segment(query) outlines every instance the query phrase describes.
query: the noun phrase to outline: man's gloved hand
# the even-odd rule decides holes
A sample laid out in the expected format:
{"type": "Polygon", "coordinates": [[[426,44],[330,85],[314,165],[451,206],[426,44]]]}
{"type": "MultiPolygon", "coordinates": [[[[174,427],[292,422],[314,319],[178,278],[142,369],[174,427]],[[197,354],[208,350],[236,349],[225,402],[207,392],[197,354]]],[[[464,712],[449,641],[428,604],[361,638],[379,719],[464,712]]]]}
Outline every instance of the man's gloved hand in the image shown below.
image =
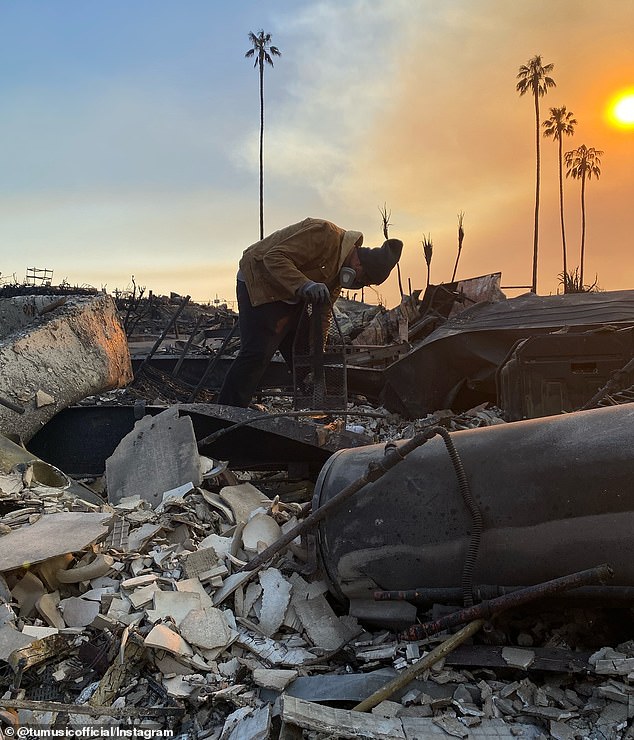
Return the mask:
{"type": "Polygon", "coordinates": [[[319,283],[312,281],[308,281],[301,286],[297,291],[298,295],[311,303],[320,304],[324,304],[330,302],[330,293],[327,287],[324,283],[319,283]]]}

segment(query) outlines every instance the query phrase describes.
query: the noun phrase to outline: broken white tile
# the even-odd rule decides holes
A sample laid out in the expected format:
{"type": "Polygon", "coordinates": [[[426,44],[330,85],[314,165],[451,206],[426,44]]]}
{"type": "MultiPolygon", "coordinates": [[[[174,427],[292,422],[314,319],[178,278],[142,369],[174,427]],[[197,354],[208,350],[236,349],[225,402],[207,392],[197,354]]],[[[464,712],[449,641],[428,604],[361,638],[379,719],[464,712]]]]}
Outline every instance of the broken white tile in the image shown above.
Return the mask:
{"type": "Polygon", "coordinates": [[[291,669],[281,669],[255,668],[252,673],[254,682],[259,686],[263,688],[276,690],[282,692],[298,675],[298,671],[291,669]]]}
{"type": "Polygon", "coordinates": [[[634,658],[620,657],[622,658],[600,659],[596,661],[594,669],[597,674],[604,675],[612,675],[625,676],[634,671],[634,658]]]}
{"type": "Polygon", "coordinates": [[[259,579],[263,590],[262,597],[262,606],[259,618],[259,628],[266,636],[271,637],[279,628],[283,622],[290,599],[291,586],[278,569],[268,568],[259,572],[259,579]]]}
{"type": "Polygon", "coordinates": [[[141,552],[149,541],[153,538],[163,529],[162,525],[153,524],[149,523],[145,523],[130,532],[128,538],[128,548],[130,552],[141,552]]]}
{"type": "Polygon", "coordinates": [[[186,678],[181,675],[178,675],[171,678],[163,678],[162,683],[168,694],[174,698],[180,699],[189,697],[197,688],[192,682],[192,680],[197,680],[200,682],[204,680],[202,675],[190,674],[186,678]]]}
{"type": "Polygon", "coordinates": [[[0,661],[8,661],[9,656],[14,650],[22,648],[32,643],[36,639],[25,634],[8,625],[0,627],[0,661]]]}
{"type": "Polygon", "coordinates": [[[155,657],[155,662],[156,666],[163,676],[180,675],[191,675],[192,671],[191,666],[185,664],[169,653],[165,653],[160,657],[155,657]]]}
{"type": "Polygon", "coordinates": [[[301,632],[302,628],[302,624],[298,617],[294,607],[291,601],[286,611],[285,617],[282,625],[296,632],[301,632]]]}
{"type": "Polygon", "coordinates": [[[145,638],[144,642],[146,646],[162,649],[175,655],[188,656],[192,656],[193,652],[191,648],[180,635],[172,630],[164,624],[156,624],[145,638]]]}
{"type": "Polygon", "coordinates": [[[319,580],[308,582],[302,576],[297,573],[293,573],[289,579],[292,585],[292,600],[300,599],[304,600],[314,598],[322,594],[328,593],[328,586],[324,580],[319,580]]]}
{"type": "Polygon", "coordinates": [[[155,591],[153,599],[153,609],[147,611],[148,619],[152,622],[157,621],[161,619],[172,618],[178,626],[182,619],[193,609],[200,609],[201,604],[199,594],[191,592],[173,591],[169,592],[163,591],[155,591]]]}
{"type": "Polygon", "coordinates": [[[251,513],[255,510],[263,506],[268,507],[272,503],[270,499],[260,492],[256,487],[249,483],[243,483],[235,486],[226,486],[221,489],[219,494],[222,500],[228,504],[233,512],[236,523],[242,522],[246,524],[251,513]]]}
{"type": "Polygon", "coordinates": [[[610,647],[603,647],[594,653],[589,657],[588,662],[591,666],[595,666],[599,660],[603,660],[622,659],[627,657],[624,653],[617,651],[610,647]]]}
{"type": "Polygon", "coordinates": [[[111,601],[106,614],[110,619],[120,621],[131,612],[132,605],[129,599],[121,597],[114,597],[111,601]]]}
{"type": "Polygon", "coordinates": [[[23,634],[37,639],[41,639],[50,635],[59,634],[59,630],[55,628],[49,627],[40,626],[32,625],[25,625],[22,630],[23,634]]]}
{"type": "Polygon", "coordinates": [[[139,624],[146,616],[146,612],[141,611],[137,612],[131,612],[127,614],[119,616],[119,623],[126,625],[130,625],[128,626],[139,624]]]}
{"type": "Polygon", "coordinates": [[[22,567],[26,563],[35,564],[56,556],[71,552],[78,552],[108,534],[105,526],[112,517],[110,513],[61,512],[44,515],[36,522],[0,537],[0,573],[22,567]]]}
{"type": "Polygon", "coordinates": [[[151,562],[150,558],[138,557],[131,562],[129,566],[130,571],[133,577],[137,577],[143,575],[147,575],[150,570],[151,566],[151,562]]]}
{"type": "Polygon", "coordinates": [[[11,494],[19,493],[24,489],[24,485],[21,473],[9,474],[0,473],[0,491],[8,495],[11,494]]]}
{"type": "Polygon", "coordinates": [[[526,669],[535,661],[535,652],[528,650],[519,648],[507,647],[502,648],[502,657],[507,664],[514,667],[526,669]]]}
{"type": "Polygon", "coordinates": [[[401,703],[389,700],[382,700],[379,704],[372,708],[371,713],[378,716],[389,718],[393,718],[397,717],[398,713],[403,709],[403,705],[401,703]]]}
{"type": "Polygon", "coordinates": [[[293,601],[293,605],[306,633],[313,644],[326,650],[336,650],[352,638],[354,634],[347,628],[346,624],[339,619],[322,594],[312,599],[303,600],[299,599],[293,601]]]}
{"type": "Polygon", "coordinates": [[[34,609],[36,604],[46,591],[40,579],[28,570],[19,582],[14,586],[11,593],[13,598],[19,604],[21,617],[26,617],[30,616],[34,609]]]}
{"type": "Polygon", "coordinates": [[[117,594],[117,589],[111,586],[111,587],[94,588],[89,590],[82,594],[82,598],[87,599],[93,601],[97,601],[101,602],[104,596],[113,595],[117,594]]]}
{"type": "Polygon", "coordinates": [[[179,629],[183,638],[193,645],[208,650],[220,647],[225,647],[229,642],[231,638],[230,630],[222,610],[213,607],[209,609],[192,609],[180,623],[179,629]]]}
{"type": "Polygon", "coordinates": [[[40,598],[36,604],[36,608],[38,612],[49,625],[57,629],[62,629],[67,626],[59,609],[60,598],[59,593],[56,591],[51,593],[45,594],[40,598]]]}
{"type": "MultiPolygon", "coordinates": [[[[0,626],[11,623],[12,625],[16,620],[17,616],[13,610],[9,603],[0,603],[0,626]]],[[[10,601],[10,594],[9,599],[10,601]]]]}
{"type": "Polygon", "coordinates": [[[100,607],[99,603],[76,597],[70,597],[60,601],[59,607],[62,612],[64,621],[68,627],[84,627],[89,625],[99,613],[100,607]]]}
{"type": "Polygon", "coordinates": [[[240,667],[240,662],[236,657],[231,659],[220,663],[218,663],[218,670],[221,675],[226,678],[233,681],[236,677],[238,671],[240,667]]]}
{"type": "Polygon", "coordinates": [[[114,588],[115,591],[119,591],[120,581],[113,578],[109,576],[104,576],[90,580],[90,585],[93,589],[110,588],[114,588]]]}
{"type": "Polygon", "coordinates": [[[248,618],[254,604],[261,595],[263,589],[259,582],[252,581],[247,586],[244,597],[243,612],[243,616],[248,618]]]}
{"type": "Polygon", "coordinates": [[[133,494],[126,496],[122,496],[114,507],[117,511],[127,511],[131,512],[140,507],[146,505],[144,501],[141,498],[139,494],[133,494]]]}
{"type": "MultiPolygon", "coordinates": [[[[225,720],[222,730],[221,736],[223,740],[267,740],[271,735],[271,706],[266,704],[260,708],[246,707],[241,707],[230,714],[225,720]]],[[[219,693],[218,691],[215,696],[218,697],[219,693]]]]}
{"type": "Polygon", "coordinates": [[[103,630],[115,631],[119,626],[117,620],[111,619],[108,615],[99,613],[90,626],[96,629],[103,630]]]}
{"type": "Polygon", "coordinates": [[[199,548],[205,548],[212,547],[219,559],[225,559],[231,547],[232,538],[223,536],[213,533],[205,538],[199,543],[199,548]]]}
{"type": "Polygon", "coordinates": [[[252,632],[239,625],[237,643],[263,660],[273,665],[280,665],[294,667],[315,659],[316,655],[301,647],[293,647],[283,642],[279,642],[252,632]]]}
{"type": "Polygon", "coordinates": [[[155,508],[156,513],[159,514],[164,512],[166,506],[171,502],[179,501],[184,499],[186,495],[194,491],[196,487],[193,482],[189,481],[189,482],[163,492],[161,496],[161,501],[155,508]]]}
{"type": "Polygon", "coordinates": [[[146,586],[150,584],[155,582],[158,578],[156,574],[151,573],[123,580],[121,583],[121,587],[127,590],[135,589],[139,587],[146,586]]]}
{"type": "Polygon", "coordinates": [[[190,578],[188,579],[182,579],[176,582],[176,587],[177,591],[191,593],[196,593],[200,598],[200,604],[201,608],[213,607],[213,602],[199,578],[190,578]]]}
{"type": "Polygon", "coordinates": [[[159,585],[155,582],[135,590],[128,597],[132,605],[136,609],[138,609],[153,601],[154,594],[160,590],[159,585]]]}
{"type": "Polygon", "coordinates": [[[215,606],[219,605],[235,591],[235,589],[249,581],[255,575],[257,571],[244,571],[232,574],[224,581],[223,586],[216,591],[213,596],[213,602],[215,606]]]}
{"type": "Polygon", "coordinates": [[[257,553],[268,547],[281,537],[281,531],[280,527],[274,519],[267,514],[259,512],[253,515],[246,524],[242,532],[242,542],[244,550],[248,553],[257,553]]]}
{"type": "Polygon", "coordinates": [[[165,569],[173,562],[175,561],[175,556],[181,553],[183,549],[180,544],[173,544],[168,546],[162,545],[155,547],[150,553],[154,564],[160,568],[165,569]]]}

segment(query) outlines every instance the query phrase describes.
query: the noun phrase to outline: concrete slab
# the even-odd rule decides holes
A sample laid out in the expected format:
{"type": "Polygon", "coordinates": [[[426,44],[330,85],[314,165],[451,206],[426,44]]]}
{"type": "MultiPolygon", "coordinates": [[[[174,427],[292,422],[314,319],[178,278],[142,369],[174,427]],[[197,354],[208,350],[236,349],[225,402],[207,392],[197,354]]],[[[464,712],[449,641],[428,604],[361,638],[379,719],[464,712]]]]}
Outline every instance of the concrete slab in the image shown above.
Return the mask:
{"type": "Polygon", "coordinates": [[[106,476],[109,501],[116,505],[121,499],[138,493],[154,507],[161,505],[163,493],[191,482],[197,486],[202,482],[202,471],[191,419],[185,416],[179,417],[177,407],[171,407],[156,416],[146,416],[136,423],[133,430],[122,439],[111,456],[106,461],[106,476]]]}

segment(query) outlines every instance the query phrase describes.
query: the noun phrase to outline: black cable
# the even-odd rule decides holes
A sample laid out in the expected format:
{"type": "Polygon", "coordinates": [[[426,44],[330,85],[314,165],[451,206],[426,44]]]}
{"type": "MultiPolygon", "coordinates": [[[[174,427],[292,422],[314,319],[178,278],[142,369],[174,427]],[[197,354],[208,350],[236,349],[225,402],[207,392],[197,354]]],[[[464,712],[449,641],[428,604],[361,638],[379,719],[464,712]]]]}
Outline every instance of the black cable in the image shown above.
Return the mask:
{"type": "Polygon", "coordinates": [[[447,429],[441,426],[437,426],[432,429],[443,438],[458,480],[459,487],[462,498],[470,513],[472,521],[472,530],[468,550],[463,569],[461,585],[462,586],[464,606],[468,607],[473,606],[473,572],[479,549],[483,525],[482,515],[479,508],[472,495],[467,477],[463,466],[453,441],[447,429]]]}

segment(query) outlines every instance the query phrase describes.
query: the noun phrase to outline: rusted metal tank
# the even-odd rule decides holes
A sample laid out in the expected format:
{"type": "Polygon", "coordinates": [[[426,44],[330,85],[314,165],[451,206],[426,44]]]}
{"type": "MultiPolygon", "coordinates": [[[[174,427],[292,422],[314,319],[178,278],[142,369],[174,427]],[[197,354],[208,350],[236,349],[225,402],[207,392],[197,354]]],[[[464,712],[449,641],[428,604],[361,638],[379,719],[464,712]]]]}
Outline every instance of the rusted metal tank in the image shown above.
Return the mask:
{"type": "MultiPolygon", "coordinates": [[[[608,562],[615,570],[613,585],[634,585],[634,404],[619,406],[457,432],[451,436],[463,465],[474,498],[482,513],[484,525],[472,583],[511,586],[529,585],[608,562]]],[[[442,438],[436,437],[413,452],[376,482],[367,485],[318,526],[317,535],[318,556],[334,593],[340,597],[365,596],[368,589],[402,590],[426,587],[459,587],[472,528],[470,513],[462,499],[455,471],[442,438]]],[[[318,478],[313,504],[315,510],[360,476],[384,454],[384,444],[337,452],[327,461],[318,478]]]]}

